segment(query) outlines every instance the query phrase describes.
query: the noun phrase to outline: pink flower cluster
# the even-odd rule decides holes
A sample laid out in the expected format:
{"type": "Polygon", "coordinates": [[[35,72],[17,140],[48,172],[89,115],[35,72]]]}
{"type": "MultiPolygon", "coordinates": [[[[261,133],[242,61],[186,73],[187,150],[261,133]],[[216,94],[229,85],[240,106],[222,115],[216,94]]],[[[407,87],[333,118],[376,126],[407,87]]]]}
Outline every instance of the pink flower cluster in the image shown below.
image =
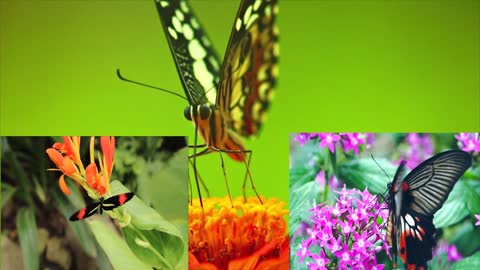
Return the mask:
{"type": "Polygon", "coordinates": [[[336,144],[340,144],[344,152],[349,152],[347,151],[353,150],[355,154],[358,154],[360,145],[365,144],[367,147],[373,143],[374,137],[374,133],[309,133],[301,133],[295,137],[295,140],[299,142],[302,146],[309,140],[317,137],[320,141],[320,147],[328,147],[331,152],[334,153],[336,144]]]}
{"type": "Polygon", "coordinates": [[[451,245],[446,242],[447,241],[441,240],[436,246],[434,250],[433,251],[433,256],[435,257],[441,254],[447,254],[447,257],[448,261],[452,262],[461,260],[463,258],[459,252],[454,244],[451,245]]]}
{"type": "Polygon", "coordinates": [[[378,202],[376,197],[372,195],[367,191],[348,190],[344,187],[339,193],[340,195],[333,207],[323,203],[315,206],[309,211],[313,212],[311,218],[312,228],[307,229],[308,235],[301,243],[299,249],[296,253],[300,263],[305,262],[309,269],[364,269],[371,270],[384,268],[384,264],[377,264],[376,254],[382,250],[389,252],[389,248],[385,235],[382,231],[386,224],[388,213],[386,204],[378,202]],[[380,224],[376,223],[379,216],[381,220],[380,224]]]}
{"type": "MultiPolygon", "coordinates": [[[[337,189],[341,187],[342,185],[342,181],[338,179],[335,175],[332,175],[328,181],[328,188],[333,189],[337,189]]],[[[326,171],[320,170],[317,174],[315,180],[318,185],[319,185],[320,189],[323,189],[325,186],[326,179],[325,172],[326,171]]]]}
{"type": "Polygon", "coordinates": [[[458,140],[458,144],[460,148],[464,151],[469,152],[475,152],[480,153],[480,133],[460,133],[454,136],[458,140]]]}
{"type": "Polygon", "coordinates": [[[403,158],[407,161],[407,166],[410,170],[416,167],[422,162],[434,154],[433,144],[431,138],[429,134],[420,135],[417,133],[408,133],[405,139],[410,146],[406,154],[403,158]]]}

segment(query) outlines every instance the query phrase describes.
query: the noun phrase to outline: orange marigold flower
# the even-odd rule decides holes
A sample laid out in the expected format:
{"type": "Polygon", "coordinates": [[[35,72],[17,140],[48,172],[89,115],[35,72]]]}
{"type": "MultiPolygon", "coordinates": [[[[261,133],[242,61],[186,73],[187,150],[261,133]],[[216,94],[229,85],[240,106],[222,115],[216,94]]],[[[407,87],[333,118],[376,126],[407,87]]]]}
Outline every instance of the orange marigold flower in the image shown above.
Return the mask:
{"type": "Polygon", "coordinates": [[[260,204],[257,197],[249,198],[246,202],[240,197],[234,200],[232,208],[229,197],[223,198],[208,198],[202,200],[204,208],[202,209],[197,198],[189,208],[189,269],[208,270],[264,270],[268,269],[285,270],[289,269],[289,244],[286,220],[283,216],[288,215],[288,210],[283,208],[286,204],[276,199],[262,200],[264,204],[260,204]]]}

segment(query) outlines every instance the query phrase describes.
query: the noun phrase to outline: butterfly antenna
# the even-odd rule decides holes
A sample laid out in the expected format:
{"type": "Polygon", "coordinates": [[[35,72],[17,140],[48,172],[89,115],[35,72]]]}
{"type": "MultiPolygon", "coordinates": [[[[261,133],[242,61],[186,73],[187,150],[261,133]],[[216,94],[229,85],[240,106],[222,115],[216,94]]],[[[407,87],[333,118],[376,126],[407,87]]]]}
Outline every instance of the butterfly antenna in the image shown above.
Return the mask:
{"type": "Polygon", "coordinates": [[[179,94],[172,91],[161,88],[143,83],[131,80],[126,78],[122,76],[119,69],[117,69],[117,76],[122,80],[131,83],[143,86],[157,90],[169,93],[188,101],[185,97],[179,94]]]}
{"type": "Polygon", "coordinates": [[[390,182],[391,182],[391,180],[389,176],[386,172],[379,164],[375,159],[372,154],[371,157],[373,160],[377,165],[384,173],[387,177],[390,182]]]}

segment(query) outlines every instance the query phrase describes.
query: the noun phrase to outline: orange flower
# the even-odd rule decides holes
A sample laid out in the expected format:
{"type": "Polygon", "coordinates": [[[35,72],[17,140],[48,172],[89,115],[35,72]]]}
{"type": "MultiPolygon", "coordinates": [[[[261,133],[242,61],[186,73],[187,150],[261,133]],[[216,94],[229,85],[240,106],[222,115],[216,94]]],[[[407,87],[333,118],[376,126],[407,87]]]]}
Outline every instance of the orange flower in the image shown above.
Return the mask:
{"type": "Polygon", "coordinates": [[[203,199],[204,209],[200,205],[198,199],[194,201],[193,205],[189,205],[189,269],[212,270],[289,270],[289,243],[286,222],[284,216],[288,214],[288,210],[283,209],[284,203],[274,199],[267,200],[260,204],[257,197],[249,198],[246,203],[241,197],[234,200],[232,209],[229,197],[223,198],[211,198],[203,199]]]}
{"type": "Polygon", "coordinates": [[[101,169],[99,173],[95,162],[94,141],[94,137],[91,137],[90,146],[90,164],[85,168],[80,156],[80,137],[63,137],[64,143],[56,142],[52,148],[47,148],[46,152],[50,158],[55,164],[57,168],[49,170],[58,170],[63,173],[59,179],[59,184],[61,191],[68,195],[71,193],[65,182],[65,175],[72,179],[82,186],[85,190],[94,192],[98,197],[102,197],[109,189],[109,183],[114,161],[114,157],[115,141],[113,137],[100,137],[103,154],[98,153],[98,161],[101,169]]]}

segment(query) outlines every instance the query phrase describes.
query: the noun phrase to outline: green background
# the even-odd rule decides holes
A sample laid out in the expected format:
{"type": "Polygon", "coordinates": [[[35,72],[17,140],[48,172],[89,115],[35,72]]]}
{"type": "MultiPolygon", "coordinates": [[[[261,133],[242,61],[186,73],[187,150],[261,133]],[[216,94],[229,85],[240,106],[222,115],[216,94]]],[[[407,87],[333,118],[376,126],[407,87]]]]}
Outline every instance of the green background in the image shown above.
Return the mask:
{"type": "MultiPolygon", "coordinates": [[[[280,32],[280,69],[279,85],[266,123],[258,139],[246,143],[254,152],[251,170],[260,193],[288,201],[289,132],[320,131],[433,132],[480,131],[479,32],[479,1],[285,1],[280,2],[279,26],[280,32]]],[[[190,135],[194,134],[192,126],[182,115],[187,102],[174,96],[125,83],[116,78],[115,69],[120,68],[124,76],[184,94],[178,77],[153,1],[1,1],[0,133],[5,135],[190,135]]],[[[238,5],[238,1],[193,1],[192,5],[221,55],[223,55],[238,5]]],[[[215,195],[226,195],[218,154],[198,159],[201,174],[215,195]]],[[[227,160],[226,168],[232,190],[238,196],[246,166],[227,160]]]]}

